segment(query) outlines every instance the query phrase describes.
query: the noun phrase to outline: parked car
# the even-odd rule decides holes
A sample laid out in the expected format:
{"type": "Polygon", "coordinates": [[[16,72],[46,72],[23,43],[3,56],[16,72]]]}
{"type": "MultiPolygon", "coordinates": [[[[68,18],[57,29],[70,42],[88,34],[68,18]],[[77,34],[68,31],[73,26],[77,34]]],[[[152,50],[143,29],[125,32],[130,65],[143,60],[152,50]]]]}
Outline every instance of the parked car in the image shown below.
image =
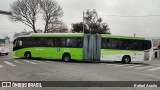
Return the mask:
{"type": "Polygon", "coordinates": [[[3,54],[7,55],[11,52],[10,51],[8,48],[4,47],[0,47],[0,55],[4,55],[3,54]]]}

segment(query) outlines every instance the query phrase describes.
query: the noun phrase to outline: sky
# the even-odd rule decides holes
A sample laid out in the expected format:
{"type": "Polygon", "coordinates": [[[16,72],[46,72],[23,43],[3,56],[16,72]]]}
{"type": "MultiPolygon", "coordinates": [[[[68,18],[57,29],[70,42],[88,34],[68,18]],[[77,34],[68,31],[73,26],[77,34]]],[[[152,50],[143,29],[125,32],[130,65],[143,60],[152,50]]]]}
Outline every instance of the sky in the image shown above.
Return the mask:
{"type": "MultiPolygon", "coordinates": [[[[63,9],[64,13],[63,17],[61,18],[65,23],[68,27],[70,30],[71,28],[71,24],[74,23],[78,22],[82,22],[83,18],[83,12],[87,11],[88,9],[92,10],[95,9],[103,20],[103,22],[107,23],[109,26],[110,30],[113,35],[120,35],[133,36],[135,32],[136,36],[148,37],[159,37],[160,35],[160,0],[56,0],[63,9]],[[144,16],[142,17],[124,17],[126,16],[144,16]],[[153,15],[158,15],[156,16],[151,16],[153,15]],[[116,15],[117,16],[112,16],[112,15],[116,15]]],[[[6,15],[0,15],[0,36],[5,36],[3,35],[8,34],[10,37],[13,33],[23,31],[24,29],[28,31],[29,31],[33,30],[31,29],[27,26],[21,23],[19,23],[11,22],[6,15]]],[[[0,10],[10,11],[10,5],[13,1],[17,1],[15,0],[0,0],[0,10]]],[[[42,19],[37,19],[38,23],[36,24],[36,28],[38,29],[42,29],[43,31],[42,19]]]]}

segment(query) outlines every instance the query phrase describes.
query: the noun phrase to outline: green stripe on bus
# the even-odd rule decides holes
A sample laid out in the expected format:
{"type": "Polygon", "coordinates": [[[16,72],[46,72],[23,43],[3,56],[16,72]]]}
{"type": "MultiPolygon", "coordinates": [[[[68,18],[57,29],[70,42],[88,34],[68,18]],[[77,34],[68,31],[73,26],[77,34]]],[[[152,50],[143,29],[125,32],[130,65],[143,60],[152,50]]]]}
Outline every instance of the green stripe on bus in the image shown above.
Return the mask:
{"type": "Polygon", "coordinates": [[[130,50],[123,50],[109,49],[101,49],[101,55],[110,55],[123,54],[128,54],[140,52],[145,52],[143,51],[130,50]]]}

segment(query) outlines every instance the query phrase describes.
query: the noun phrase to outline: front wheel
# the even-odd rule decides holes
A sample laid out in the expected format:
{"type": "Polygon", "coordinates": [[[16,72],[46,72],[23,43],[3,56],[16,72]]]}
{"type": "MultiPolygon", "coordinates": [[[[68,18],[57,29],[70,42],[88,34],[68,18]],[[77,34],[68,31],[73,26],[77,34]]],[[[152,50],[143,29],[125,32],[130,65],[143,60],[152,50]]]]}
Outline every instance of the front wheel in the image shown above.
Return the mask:
{"type": "Polygon", "coordinates": [[[5,53],[5,55],[8,55],[10,53],[5,53]]]}
{"type": "Polygon", "coordinates": [[[65,54],[62,56],[62,60],[66,62],[68,62],[72,59],[71,58],[69,54],[65,54]]]}
{"type": "Polygon", "coordinates": [[[127,64],[131,62],[131,60],[130,56],[124,56],[122,59],[122,63],[127,64]]]}
{"type": "Polygon", "coordinates": [[[28,51],[25,55],[26,60],[27,59],[31,59],[31,53],[29,52],[28,51]]]}

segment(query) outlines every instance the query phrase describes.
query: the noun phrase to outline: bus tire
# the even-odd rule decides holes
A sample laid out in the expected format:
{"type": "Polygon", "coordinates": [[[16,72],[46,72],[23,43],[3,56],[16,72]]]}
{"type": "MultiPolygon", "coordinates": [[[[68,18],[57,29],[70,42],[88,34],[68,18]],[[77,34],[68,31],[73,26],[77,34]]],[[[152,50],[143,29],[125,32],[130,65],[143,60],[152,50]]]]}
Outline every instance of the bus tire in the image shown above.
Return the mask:
{"type": "Polygon", "coordinates": [[[63,54],[62,59],[63,61],[67,62],[71,61],[71,57],[70,54],[66,53],[68,54],[63,54]]]}
{"type": "Polygon", "coordinates": [[[10,53],[5,53],[5,55],[8,55],[10,53]]]}
{"type": "Polygon", "coordinates": [[[125,56],[123,56],[122,61],[123,64],[127,64],[131,62],[131,57],[127,55],[125,56]]]}
{"type": "Polygon", "coordinates": [[[31,59],[32,57],[30,52],[26,52],[25,55],[26,60],[27,59],[31,59]]]}

